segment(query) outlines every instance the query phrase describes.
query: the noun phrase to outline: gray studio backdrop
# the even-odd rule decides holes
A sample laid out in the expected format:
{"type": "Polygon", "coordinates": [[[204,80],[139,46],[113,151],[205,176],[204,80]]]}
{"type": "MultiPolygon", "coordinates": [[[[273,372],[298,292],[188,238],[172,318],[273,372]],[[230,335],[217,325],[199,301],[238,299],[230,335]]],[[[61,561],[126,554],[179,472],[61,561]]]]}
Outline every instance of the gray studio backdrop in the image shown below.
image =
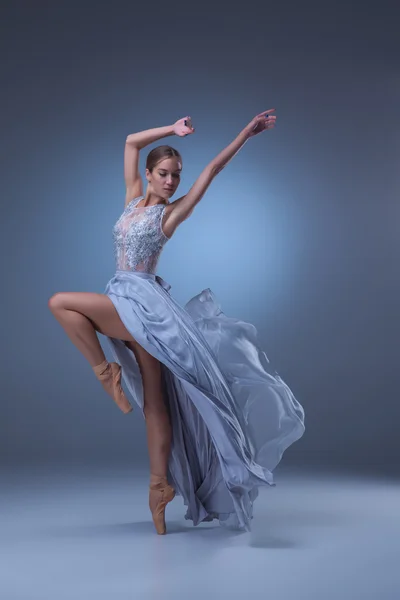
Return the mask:
{"type": "Polygon", "coordinates": [[[114,271],[111,230],[124,205],[123,148],[126,135],[136,130],[165,125],[190,113],[197,130],[193,137],[166,139],[183,154],[184,168],[180,192],[187,190],[201,170],[256,113],[275,106],[279,120],[275,129],[250,141],[217,178],[194,213],[167,245],[159,265],[159,274],[173,286],[171,292],[182,304],[205,287],[212,287],[225,313],[255,323],[262,346],[283,378],[288,382],[307,411],[306,436],[286,453],[287,465],[365,467],[378,471],[395,468],[400,455],[398,339],[399,280],[397,262],[399,247],[399,52],[394,9],[333,3],[248,3],[235,11],[211,5],[111,3],[72,3],[6,3],[1,22],[1,127],[2,387],[0,433],[0,459],[2,463],[113,461],[147,462],[144,424],[139,411],[124,417],[113,404],[47,308],[48,298],[57,291],[102,291],[114,271]]]}

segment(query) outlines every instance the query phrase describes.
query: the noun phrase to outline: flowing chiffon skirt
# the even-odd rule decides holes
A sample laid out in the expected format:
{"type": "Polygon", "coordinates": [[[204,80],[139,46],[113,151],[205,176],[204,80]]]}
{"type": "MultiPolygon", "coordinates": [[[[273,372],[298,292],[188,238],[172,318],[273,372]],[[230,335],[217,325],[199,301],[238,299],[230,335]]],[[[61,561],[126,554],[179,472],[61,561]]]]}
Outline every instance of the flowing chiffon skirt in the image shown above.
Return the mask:
{"type": "MultiPolygon", "coordinates": [[[[106,286],[105,293],[112,301],[125,327],[139,344],[161,362],[165,399],[170,413],[172,429],[172,445],[169,463],[169,477],[178,495],[182,496],[187,509],[185,517],[195,525],[218,518],[221,525],[249,531],[253,512],[253,505],[260,485],[274,485],[272,471],[280,461],[285,450],[304,433],[304,411],[289,388],[271,367],[265,354],[258,344],[256,328],[251,324],[226,316],[209,288],[194,297],[182,308],[169,292],[170,286],[161,278],[153,274],[118,270],[106,286]]],[[[121,364],[124,384],[143,413],[143,391],[140,371],[133,352],[120,340],[108,337],[114,358],[121,364]]]]}

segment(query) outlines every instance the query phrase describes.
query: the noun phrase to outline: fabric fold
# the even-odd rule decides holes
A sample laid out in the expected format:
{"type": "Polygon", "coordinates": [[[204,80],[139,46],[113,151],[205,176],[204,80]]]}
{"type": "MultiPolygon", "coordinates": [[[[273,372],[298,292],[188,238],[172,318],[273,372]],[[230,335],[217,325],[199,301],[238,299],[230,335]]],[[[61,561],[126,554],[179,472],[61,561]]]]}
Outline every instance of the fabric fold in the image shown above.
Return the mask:
{"type": "MultiPolygon", "coordinates": [[[[261,485],[274,485],[272,473],[287,447],[300,438],[304,431],[304,411],[289,388],[271,367],[267,357],[258,344],[256,328],[251,324],[225,316],[213,292],[209,288],[194,297],[182,308],[170,293],[171,286],[156,274],[130,271],[117,271],[105,289],[126,328],[138,343],[161,362],[165,395],[170,410],[172,429],[172,445],[169,466],[169,474],[177,493],[182,496],[187,509],[186,517],[196,524],[218,518],[221,525],[249,530],[253,511],[253,503],[261,485]]],[[[140,372],[134,354],[122,341],[108,337],[114,357],[121,365],[124,384],[143,413],[143,391],[140,372]]]]}

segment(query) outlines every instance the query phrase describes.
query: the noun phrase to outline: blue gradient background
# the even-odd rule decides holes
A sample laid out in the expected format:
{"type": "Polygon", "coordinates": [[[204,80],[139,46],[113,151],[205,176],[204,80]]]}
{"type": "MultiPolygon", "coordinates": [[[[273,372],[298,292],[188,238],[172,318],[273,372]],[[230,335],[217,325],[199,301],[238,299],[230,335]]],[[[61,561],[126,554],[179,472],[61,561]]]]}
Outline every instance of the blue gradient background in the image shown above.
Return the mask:
{"type": "Polygon", "coordinates": [[[400,455],[399,421],[398,310],[400,296],[397,260],[399,249],[399,110],[400,92],[398,19],[395,3],[349,5],[333,3],[251,3],[235,8],[210,4],[113,2],[81,3],[16,2],[4,4],[1,21],[1,179],[2,185],[1,254],[3,262],[2,309],[2,396],[0,430],[0,461],[6,465],[43,462],[83,462],[148,464],[144,424],[138,412],[125,418],[104,394],[89,367],[47,309],[48,298],[57,291],[102,291],[114,271],[111,230],[124,205],[123,148],[127,133],[168,124],[189,113],[197,130],[194,136],[166,140],[183,154],[184,168],[180,193],[185,193],[205,165],[258,113],[275,106],[279,120],[275,129],[250,141],[217,178],[190,219],[182,225],[165,249],[157,272],[172,285],[172,293],[182,304],[205,287],[212,287],[225,313],[255,323],[262,346],[307,411],[306,434],[285,456],[286,464],[396,472],[400,455]]]}

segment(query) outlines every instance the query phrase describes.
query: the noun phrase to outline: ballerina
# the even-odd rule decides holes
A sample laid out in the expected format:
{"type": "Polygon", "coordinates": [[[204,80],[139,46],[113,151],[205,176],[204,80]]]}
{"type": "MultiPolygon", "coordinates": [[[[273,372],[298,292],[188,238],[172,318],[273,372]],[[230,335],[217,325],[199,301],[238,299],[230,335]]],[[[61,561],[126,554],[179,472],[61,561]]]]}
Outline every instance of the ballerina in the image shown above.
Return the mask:
{"type": "Polygon", "coordinates": [[[146,167],[147,188],[143,196],[143,184],[139,169],[139,153],[146,146],[169,135],[188,136],[195,132],[190,116],[180,119],[170,126],[156,128],[128,135],[125,146],[124,165],[126,188],[125,207],[113,230],[116,273],[107,284],[104,293],[58,292],[49,299],[49,308],[70,339],[86,358],[107,393],[124,413],[131,413],[133,399],[145,418],[150,467],[149,506],[157,534],[166,534],[165,507],[178,493],[188,508],[185,517],[195,524],[216,519],[223,525],[249,530],[253,512],[253,504],[261,485],[274,485],[272,471],[281,459],[284,450],[304,433],[304,410],[289,388],[272,368],[257,340],[257,331],[253,325],[224,315],[213,292],[206,288],[182,307],[172,297],[169,284],[156,274],[157,264],[163,248],[172,237],[178,226],[190,216],[215,177],[252,137],[273,128],[276,122],[275,109],[270,109],[255,116],[236,138],[207,165],[188,192],[177,200],[169,202],[179,186],[182,167],[182,157],[178,151],[167,145],[157,146],[147,156],[146,167]],[[99,341],[97,333],[107,336],[115,361],[108,362],[99,341]],[[121,379],[129,392],[125,394],[121,379]]]}

